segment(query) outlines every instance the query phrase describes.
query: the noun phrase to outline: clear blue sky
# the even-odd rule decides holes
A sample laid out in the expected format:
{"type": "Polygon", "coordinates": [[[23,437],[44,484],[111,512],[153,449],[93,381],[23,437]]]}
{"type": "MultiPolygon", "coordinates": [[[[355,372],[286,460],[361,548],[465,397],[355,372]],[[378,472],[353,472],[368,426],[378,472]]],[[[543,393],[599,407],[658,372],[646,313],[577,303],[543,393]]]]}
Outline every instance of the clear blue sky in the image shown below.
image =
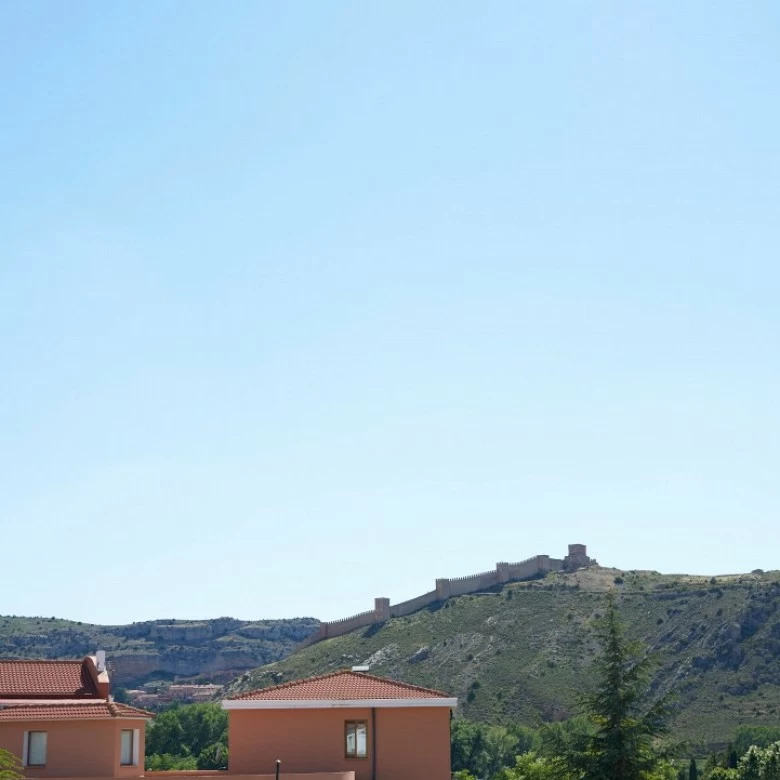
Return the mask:
{"type": "Polygon", "coordinates": [[[606,566],[711,573],[780,567],[776,542],[780,505],[780,53],[776,2],[415,3],[7,2],[0,9],[0,499],[3,554],[0,612],[116,622],[165,617],[340,617],[368,609],[378,594],[397,601],[431,589],[436,576],[458,576],[581,542],[606,566]]]}

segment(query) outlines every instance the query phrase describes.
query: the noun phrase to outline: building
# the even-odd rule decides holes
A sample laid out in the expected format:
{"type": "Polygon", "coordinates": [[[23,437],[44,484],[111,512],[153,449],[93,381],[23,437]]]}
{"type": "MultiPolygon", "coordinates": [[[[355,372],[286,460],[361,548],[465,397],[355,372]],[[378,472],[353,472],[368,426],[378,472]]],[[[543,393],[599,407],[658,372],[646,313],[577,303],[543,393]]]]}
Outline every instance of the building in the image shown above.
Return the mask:
{"type": "Polygon", "coordinates": [[[215,684],[172,684],[167,686],[158,686],[154,692],[150,692],[147,688],[126,690],[126,694],[130,702],[135,706],[157,708],[174,702],[185,703],[191,703],[208,702],[222,690],[223,686],[215,684]]]}
{"type": "Polygon", "coordinates": [[[458,701],[444,693],[354,671],[340,671],[329,674],[258,690],[224,701],[222,706],[229,713],[229,774],[273,774],[277,759],[281,762],[282,774],[354,773],[355,780],[450,780],[450,716],[458,701]]]}
{"type": "Polygon", "coordinates": [[[0,660],[0,747],[19,757],[27,778],[135,778],[143,775],[145,724],[151,713],[113,701],[109,694],[110,684],[103,653],[75,661],[0,660]]]}
{"type": "Polygon", "coordinates": [[[160,694],[160,701],[202,702],[211,700],[224,686],[216,684],[172,684],[160,694]]]}

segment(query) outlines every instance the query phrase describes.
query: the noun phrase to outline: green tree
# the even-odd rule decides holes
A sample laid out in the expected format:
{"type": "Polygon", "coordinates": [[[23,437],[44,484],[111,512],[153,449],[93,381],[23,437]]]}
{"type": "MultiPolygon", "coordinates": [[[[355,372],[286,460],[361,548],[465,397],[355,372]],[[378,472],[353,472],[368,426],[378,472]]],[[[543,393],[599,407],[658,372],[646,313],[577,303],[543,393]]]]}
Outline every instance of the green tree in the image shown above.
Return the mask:
{"type": "Polygon", "coordinates": [[[464,771],[473,775],[475,771],[475,764],[482,747],[484,727],[462,718],[452,720],[451,729],[451,765],[453,772],[464,771]]]}
{"type": "Polygon", "coordinates": [[[715,767],[708,776],[708,780],[739,780],[739,776],[737,770],[735,769],[720,767],[715,767]]]}
{"type": "Polygon", "coordinates": [[[451,764],[453,772],[465,771],[478,778],[491,778],[501,769],[513,766],[516,755],[528,752],[538,741],[537,733],[533,729],[517,724],[511,724],[507,726],[479,724],[463,719],[457,719],[452,722],[451,735],[451,764]]]}
{"type": "Polygon", "coordinates": [[[491,778],[500,770],[512,764],[518,751],[518,739],[503,726],[490,726],[486,730],[482,744],[482,749],[477,757],[476,766],[478,777],[491,778]]]}
{"type": "Polygon", "coordinates": [[[198,770],[223,770],[227,769],[228,750],[226,745],[221,742],[215,742],[206,747],[198,756],[196,761],[198,770]]]}
{"type": "Polygon", "coordinates": [[[752,745],[760,748],[764,748],[777,741],[780,741],[780,727],[756,726],[743,725],[737,728],[733,748],[738,756],[743,756],[752,745]]]}
{"type": "Polygon", "coordinates": [[[780,780],[780,742],[775,742],[764,749],[761,758],[761,780],[780,780]]]}
{"type": "Polygon", "coordinates": [[[548,739],[545,749],[561,775],[589,780],[650,780],[661,767],[661,758],[654,745],[655,739],[665,732],[665,720],[668,713],[664,699],[653,699],[650,690],[650,674],[653,662],[640,645],[627,640],[614,599],[609,600],[605,616],[598,626],[597,634],[602,650],[595,663],[595,692],[581,696],[581,705],[591,727],[587,732],[575,734],[568,740],[548,739]]]}
{"type": "Polygon", "coordinates": [[[16,755],[5,750],[0,749],[0,780],[23,780],[24,776],[22,770],[21,761],[16,755]]]}
{"type": "Polygon", "coordinates": [[[755,746],[751,746],[738,762],[738,773],[740,780],[761,780],[761,749],[755,746]]]}
{"type": "Polygon", "coordinates": [[[688,780],[698,780],[698,768],[696,763],[695,758],[691,758],[690,761],[688,773],[688,780]]]}
{"type": "Polygon", "coordinates": [[[194,768],[203,769],[222,769],[227,767],[227,714],[217,703],[201,703],[173,707],[159,714],[148,729],[146,741],[147,768],[151,770],[158,768],[157,764],[180,763],[186,759],[187,766],[170,766],[176,769],[194,768]]]}
{"type": "Polygon", "coordinates": [[[515,754],[523,754],[537,750],[540,746],[540,741],[538,731],[532,728],[515,723],[507,725],[507,730],[516,739],[515,754]]]}
{"type": "Polygon", "coordinates": [[[127,689],[121,686],[117,686],[112,688],[112,693],[115,701],[122,703],[130,703],[130,699],[127,693],[127,689]]]}
{"type": "Polygon", "coordinates": [[[557,780],[558,775],[554,766],[549,760],[533,752],[517,755],[514,767],[502,769],[494,776],[494,780],[557,780]]]}
{"type": "Polygon", "coordinates": [[[146,738],[146,755],[182,755],[189,754],[187,747],[188,737],[185,733],[179,706],[158,713],[147,729],[146,738]]]}
{"type": "Polygon", "coordinates": [[[676,780],[677,776],[677,770],[671,762],[662,759],[656,766],[650,775],[648,776],[649,780],[676,780]]]}

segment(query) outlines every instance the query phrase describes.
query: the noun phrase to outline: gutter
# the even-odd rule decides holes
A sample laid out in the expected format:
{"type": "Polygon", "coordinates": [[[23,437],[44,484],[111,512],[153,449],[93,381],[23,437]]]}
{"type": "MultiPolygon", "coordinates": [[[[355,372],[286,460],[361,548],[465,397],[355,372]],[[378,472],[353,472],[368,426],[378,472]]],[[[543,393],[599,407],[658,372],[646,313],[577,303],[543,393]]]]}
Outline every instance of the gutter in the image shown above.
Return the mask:
{"type": "Polygon", "coordinates": [[[371,707],[371,722],[372,744],[372,780],[376,780],[376,746],[377,742],[376,735],[376,707],[371,707]]]}

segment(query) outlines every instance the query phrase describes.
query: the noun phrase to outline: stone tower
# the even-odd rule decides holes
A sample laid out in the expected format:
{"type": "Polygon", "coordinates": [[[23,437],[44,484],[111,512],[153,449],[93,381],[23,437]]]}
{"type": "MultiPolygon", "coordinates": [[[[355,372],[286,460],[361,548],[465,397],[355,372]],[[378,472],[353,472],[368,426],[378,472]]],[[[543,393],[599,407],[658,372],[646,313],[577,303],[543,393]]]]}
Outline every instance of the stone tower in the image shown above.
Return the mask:
{"type": "Polygon", "coordinates": [[[568,544],[568,554],[564,559],[564,571],[573,571],[577,569],[583,568],[595,563],[595,561],[588,557],[586,545],[582,544],[568,544]]]}

